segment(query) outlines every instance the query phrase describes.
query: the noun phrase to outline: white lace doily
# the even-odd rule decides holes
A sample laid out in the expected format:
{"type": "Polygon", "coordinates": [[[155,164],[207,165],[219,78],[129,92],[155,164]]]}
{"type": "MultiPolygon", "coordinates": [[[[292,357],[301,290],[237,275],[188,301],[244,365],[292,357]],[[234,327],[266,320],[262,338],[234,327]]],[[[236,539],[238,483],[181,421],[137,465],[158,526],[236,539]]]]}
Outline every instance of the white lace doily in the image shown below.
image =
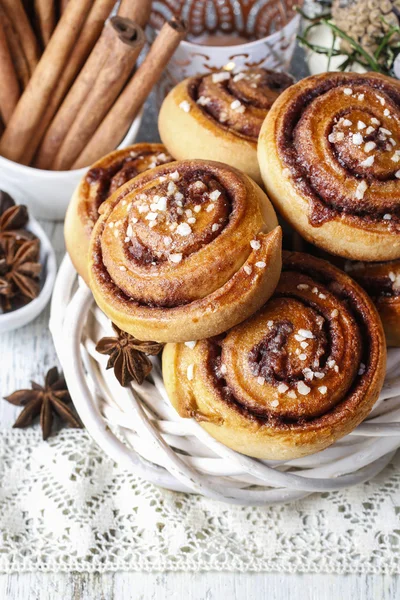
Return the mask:
{"type": "Polygon", "coordinates": [[[103,454],[84,431],[64,430],[44,443],[39,431],[19,430],[3,430],[0,435],[0,571],[47,571],[182,570],[191,571],[208,570],[353,573],[399,573],[400,458],[396,459],[372,481],[341,491],[313,495],[291,504],[262,507],[229,506],[194,494],[181,494],[158,488],[116,465],[103,454]]]}

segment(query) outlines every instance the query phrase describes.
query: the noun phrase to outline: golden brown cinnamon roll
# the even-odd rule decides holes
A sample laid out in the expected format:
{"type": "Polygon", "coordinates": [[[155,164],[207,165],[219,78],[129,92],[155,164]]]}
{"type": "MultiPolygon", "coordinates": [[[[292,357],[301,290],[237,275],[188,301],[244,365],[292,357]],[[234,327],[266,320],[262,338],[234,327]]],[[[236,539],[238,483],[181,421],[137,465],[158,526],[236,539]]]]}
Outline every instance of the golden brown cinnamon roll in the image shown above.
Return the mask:
{"type": "Polygon", "coordinates": [[[386,262],[372,263],[345,261],[344,270],[363,287],[375,303],[383,324],[384,329],[388,346],[400,346],[400,260],[386,262]]]}
{"type": "Polygon", "coordinates": [[[284,236],[288,249],[308,253],[325,260],[344,271],[361,285],[373,301],[377,309],[384,328],[387,345],[396,347],[400,345],[400,260],[381,262],[350,261],[326,252],[307,242],[294,231],[291,235],[284,236]]]}
{"type": "Polygon", "coordinates": [[[89,254],[90,285],[97,303],[117,326],[141,340],[184,341],[215,335],[245,319],[262,305],[275,289],[281,271],[281,234],[273,208],[265,194],[249,177],[226,165],[209,161],[193,160],[171,163],[141,174],[117,190],[100,208],[100,217],[93,229],[89,254]]]}
{"type": "Polygon", "coordinates": [[[400,257],[400,82],[380,74],[327,73],[304,79],[284,92],[274,104],[263,125],[259,140],[258,153],[263,180],[273,203],[296,230],[309,241],[331,253],[355,260],[391,260],[400,257]]]}
{"type": "Polygon", "coordinates": [[[273,296],[254,316],[222,335],[193,344],[166,344],[163,356],[163,377],[170,400],[181,416],[195,418],[214,437],[226,445],[242,453],[262,459],[285,459],[299,457],[320,451],[351,431],[367,416],[378,396],[384,380],[386,352],[382,326],[373,303],[359,286],[341,271],[324,261],[302,253],[284,253],[282,276],[273,296]]]}
{"type": "Polygon", "coordinates": [[[98,218],[100,205],[119,187],[140,173],[144,171],[169,162],[173,160],[162,144],[139,143],[120,150],[112,152],[99,160],[90,168],[82,179],[72,197],[67,211],[64,230],[67,250],[78,273],[88,282],[87,263],[88,249],[91,231],[98,218]]]}
{"type": "Polygon", "coordinates": [[[186,79],[175,87],[169,94],[162,105],[159,118],[159,127],[161,139],[171,153],[179,159],[196,158],[219,160],[239,169],[251,176],[258,183],[262,183],[256,153],[258,135],[266,115],[275,100],[282,91],[293,83],[293,78],[283,73],[257,68],[252,68],[235,74],[227,71],[186,79]]]}

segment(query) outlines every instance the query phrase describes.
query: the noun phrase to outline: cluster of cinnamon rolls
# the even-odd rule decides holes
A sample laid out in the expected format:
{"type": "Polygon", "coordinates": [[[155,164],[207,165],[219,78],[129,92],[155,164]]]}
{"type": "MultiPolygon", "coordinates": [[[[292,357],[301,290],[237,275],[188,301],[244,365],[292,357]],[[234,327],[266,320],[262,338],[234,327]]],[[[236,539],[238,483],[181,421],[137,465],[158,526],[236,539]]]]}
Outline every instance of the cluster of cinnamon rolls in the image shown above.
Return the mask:
{"type": "Polygon", "coordinates": [[[171,402],[182,417],[194,418],[216,439],[239,452],[262,459],[296,458],[320,451],[354,429],[367,416],[378,397],[385,377],[386,345],[400,346],[400,83],[378,74],[328,73],[294,83],[289,75],[257,68],[236,72],[222,70],[180,82],[165,99],[158,118],[162,144],[137,144],[104,157],[89,169],[71,200],[65,226],[67,248],[77,270],[90,287],[97,304],[118,327],[141,340],[165,342],[162,360],[164,381],[171,402]],[[282,252],[282,229],[298,235],[303,252],[294,251],[289,232],[282,252]]]}

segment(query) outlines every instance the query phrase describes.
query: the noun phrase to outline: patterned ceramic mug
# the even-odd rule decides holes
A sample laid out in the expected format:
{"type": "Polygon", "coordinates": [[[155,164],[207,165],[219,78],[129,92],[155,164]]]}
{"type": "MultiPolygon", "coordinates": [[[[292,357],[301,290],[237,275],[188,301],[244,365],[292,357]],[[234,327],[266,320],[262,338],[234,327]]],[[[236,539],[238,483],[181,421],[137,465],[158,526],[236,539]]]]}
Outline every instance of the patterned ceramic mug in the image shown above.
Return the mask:
{"type": "Polygon", "coordinates": [[[201,73],[214,72],[222,69],[239,70],[246,67],[258,66],[270,69],[287,70],[294,50],[296,34],[299,24],[299,15],[295,13],[294,6],[303,3],[292,0],[154,0],[151,22],[154,31],[158,30],[166,19],[171,18],[174,14],[184,19],[188,26],[188,38],[180,44],[157,87],[157,98],[159,105],[171,88],[185,78],[201,73]]]}

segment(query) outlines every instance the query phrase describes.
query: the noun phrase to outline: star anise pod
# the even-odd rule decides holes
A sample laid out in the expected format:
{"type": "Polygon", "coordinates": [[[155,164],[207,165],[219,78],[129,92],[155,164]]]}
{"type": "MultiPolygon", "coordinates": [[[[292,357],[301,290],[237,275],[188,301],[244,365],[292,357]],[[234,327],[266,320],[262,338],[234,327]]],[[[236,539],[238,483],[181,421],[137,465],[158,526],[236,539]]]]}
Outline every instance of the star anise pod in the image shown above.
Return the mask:
{"type": "Polygon", "coordinates": [[[39,281],[38,281],[41,270],[41,265],[38,261],[39,255],[40,243],[39,239],[27,240],[20,244],[13,238],[7,238],[1,248],[3,251],[0,255],[0,297],[2,304],[4,310],[12,310],[14,303],[25,303],[37,297],[40,290],[39,281]]]}
{"type": "Polygon", "coordinates": [[[140,386],[152,369],[152,364],[147,355],[156,355],[163,349],[163,344],[151,341],[141,341],[129,334],[121,330],[113,323],[113,327],[117,335],[116,337],[104,337],[96,344],[96,349],[99,353],[111,356],[110,357],[107,364],[107,369],[113,368],[115,375],[122,387],[126,386],[132,381],[136,381],[140,386]]]}
{"type": "Polygon", "coordinates": [[[5,192],[0,190],[0,242],[2,245],[7,238],[14,238],[18,241],[22,242],[26,240],[36,238],[33,234],[25,229],[29,219],[27,206],[23,205],[16,205],[13,199],[5,192]]]}
{"type": "Polygon", "coordinates": [[[15,428],[24,428],[31,425],[36,416],[40,415],[40,423],[42,430],[43,439],[46,440],[51,433],[54,416],[55,414],[63,421],[71,427],[76,428],[82,428],[82,425],[78,418],[67,405],[72,402],[63,376],[59,375],[57,367],[53,367],[46,375],[43,387],[34,382],[31,382],[32,389],[24,389],[16,391],[4,399],[14,405],[24,407],[13,426],[15,428]]]}
{"type": "Polygon", "coordinates": [[[11,196],[6,192],[2,190],[0,190],[0,216],[9,208],[13,206],[15,206],[15,202],[11,196]]]}

